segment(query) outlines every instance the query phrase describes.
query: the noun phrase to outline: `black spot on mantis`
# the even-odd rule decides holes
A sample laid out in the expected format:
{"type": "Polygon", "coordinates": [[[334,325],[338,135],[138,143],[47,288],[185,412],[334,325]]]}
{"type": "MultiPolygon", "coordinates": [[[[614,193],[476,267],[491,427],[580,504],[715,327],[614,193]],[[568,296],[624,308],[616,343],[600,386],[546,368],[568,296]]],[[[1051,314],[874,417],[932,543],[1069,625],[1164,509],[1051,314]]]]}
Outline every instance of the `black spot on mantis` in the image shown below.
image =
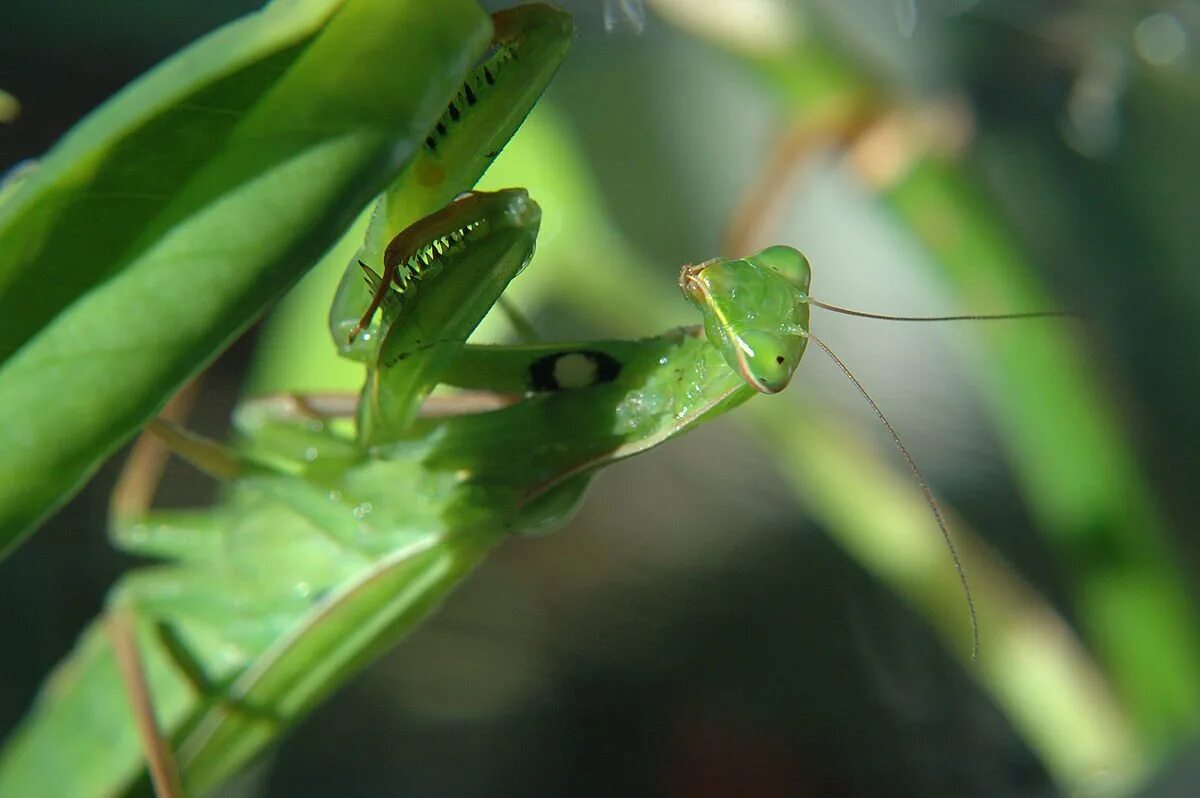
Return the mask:
{"type": "Polygon", "coordinates": [[[528,386],[532,392],[549,392],[582,388],[592,385],[616,380],[621,371],[621,364],[616,358],[604,352],[596,350],[571,350],[544,356],[530,365],[528,386]]]}

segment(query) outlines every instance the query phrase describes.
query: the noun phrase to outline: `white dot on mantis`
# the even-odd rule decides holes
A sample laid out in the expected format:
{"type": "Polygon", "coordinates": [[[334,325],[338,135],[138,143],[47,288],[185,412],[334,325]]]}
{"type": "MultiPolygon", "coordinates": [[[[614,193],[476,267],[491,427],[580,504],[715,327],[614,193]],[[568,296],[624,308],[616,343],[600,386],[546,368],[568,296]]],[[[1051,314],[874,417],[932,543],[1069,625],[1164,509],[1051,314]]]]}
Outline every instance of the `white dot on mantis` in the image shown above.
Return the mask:
{"type": "Polygon", "coordinates": [[[554,378],[557,385],[563,389],[573,389],[591,386],[597,380],[597,364],[592,358],[580,353],[569,353],[559,358],[554,364],[554,378]]]}

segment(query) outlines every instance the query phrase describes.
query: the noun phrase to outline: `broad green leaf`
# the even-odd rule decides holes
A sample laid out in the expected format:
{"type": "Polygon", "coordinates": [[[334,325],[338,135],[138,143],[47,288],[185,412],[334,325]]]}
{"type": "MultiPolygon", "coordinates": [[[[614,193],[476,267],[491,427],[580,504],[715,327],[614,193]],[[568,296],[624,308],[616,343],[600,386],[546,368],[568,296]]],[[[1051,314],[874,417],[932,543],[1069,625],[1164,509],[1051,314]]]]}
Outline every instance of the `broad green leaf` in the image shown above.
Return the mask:
{"type": "Polygon", "coordinates": [[[218,31],[161,65],[86,119],[58,145],[0,207],[0,410],[10,421],[0,433],[0,550],[6,549],[74,490],[182,384],[300,277],[412,156],[491,36],[487,19],[471,0],[304,0],[278,3],[218,31]]]}

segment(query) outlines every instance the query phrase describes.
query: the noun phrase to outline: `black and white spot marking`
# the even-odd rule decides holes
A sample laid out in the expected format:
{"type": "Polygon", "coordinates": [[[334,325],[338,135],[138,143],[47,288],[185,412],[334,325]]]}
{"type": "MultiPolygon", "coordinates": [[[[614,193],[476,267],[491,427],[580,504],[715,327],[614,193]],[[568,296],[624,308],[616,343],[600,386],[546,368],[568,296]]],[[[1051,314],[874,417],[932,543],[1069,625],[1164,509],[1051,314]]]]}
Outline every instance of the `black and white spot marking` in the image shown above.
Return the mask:
{"type": "Polygon", "coordinates": [[[621,372],[621,364],[617,359],[604,352],[593,350],[575,350],[556,353],[542,357],[532,364],[529,371],[530,390],[537,392],[545,392],[583,388],[598,383],[614,381],[621,372]]]}

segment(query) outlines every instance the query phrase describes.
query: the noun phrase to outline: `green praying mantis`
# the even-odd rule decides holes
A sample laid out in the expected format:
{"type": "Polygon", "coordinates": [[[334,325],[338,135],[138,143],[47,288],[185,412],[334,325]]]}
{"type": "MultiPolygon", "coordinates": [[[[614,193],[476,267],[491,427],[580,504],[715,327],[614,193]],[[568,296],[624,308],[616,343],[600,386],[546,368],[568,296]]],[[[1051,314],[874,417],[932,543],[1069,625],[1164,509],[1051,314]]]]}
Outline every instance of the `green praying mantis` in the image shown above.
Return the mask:
{"type": "Polygon", "coordinates": [[[163,561],[127,574],[110,594],[108,619],[94,624],[51,678],[32,713],[0,753],[0,795],[110,795],[143,792],[151,781],[161,794],[202,794],[236,772],[375,656],[406,635],[509,534],[549,532],[571,515],[596,471],[656,446],[762,393],[778,393],[790,383],[810,340],[832,357],[887,426],[923,490],[961,578],[977,647],[978,629],[966,577],[937,504],[900,439],[861,385],[809,327],[811,305],[853,313],[810,296],[811,266],[798,250],[776,245],[746,258],[716,259],[682,268],[679,285],[704,324],[644,339],[496,346],[470,345],[467,338],[531,259],[541,218],[540,208],[523,189],[453,195],[485,169],[541,91],[571,37],[568,16],[535,4],[494,15],[497,47],[469,76],[394,190],[379,204],[362,250],[348,267],[330,313],[330,332],[341,353],[366,365],[364,390],[355,401],[279,396],[248,402],[235,413],[236,441],[222,446],[161,422],[152,428],[172,449],[226,486],[220,504],[208,509],[149,513],[126,505],[114,516],[113,541],[130,553],[163,561]]]}

